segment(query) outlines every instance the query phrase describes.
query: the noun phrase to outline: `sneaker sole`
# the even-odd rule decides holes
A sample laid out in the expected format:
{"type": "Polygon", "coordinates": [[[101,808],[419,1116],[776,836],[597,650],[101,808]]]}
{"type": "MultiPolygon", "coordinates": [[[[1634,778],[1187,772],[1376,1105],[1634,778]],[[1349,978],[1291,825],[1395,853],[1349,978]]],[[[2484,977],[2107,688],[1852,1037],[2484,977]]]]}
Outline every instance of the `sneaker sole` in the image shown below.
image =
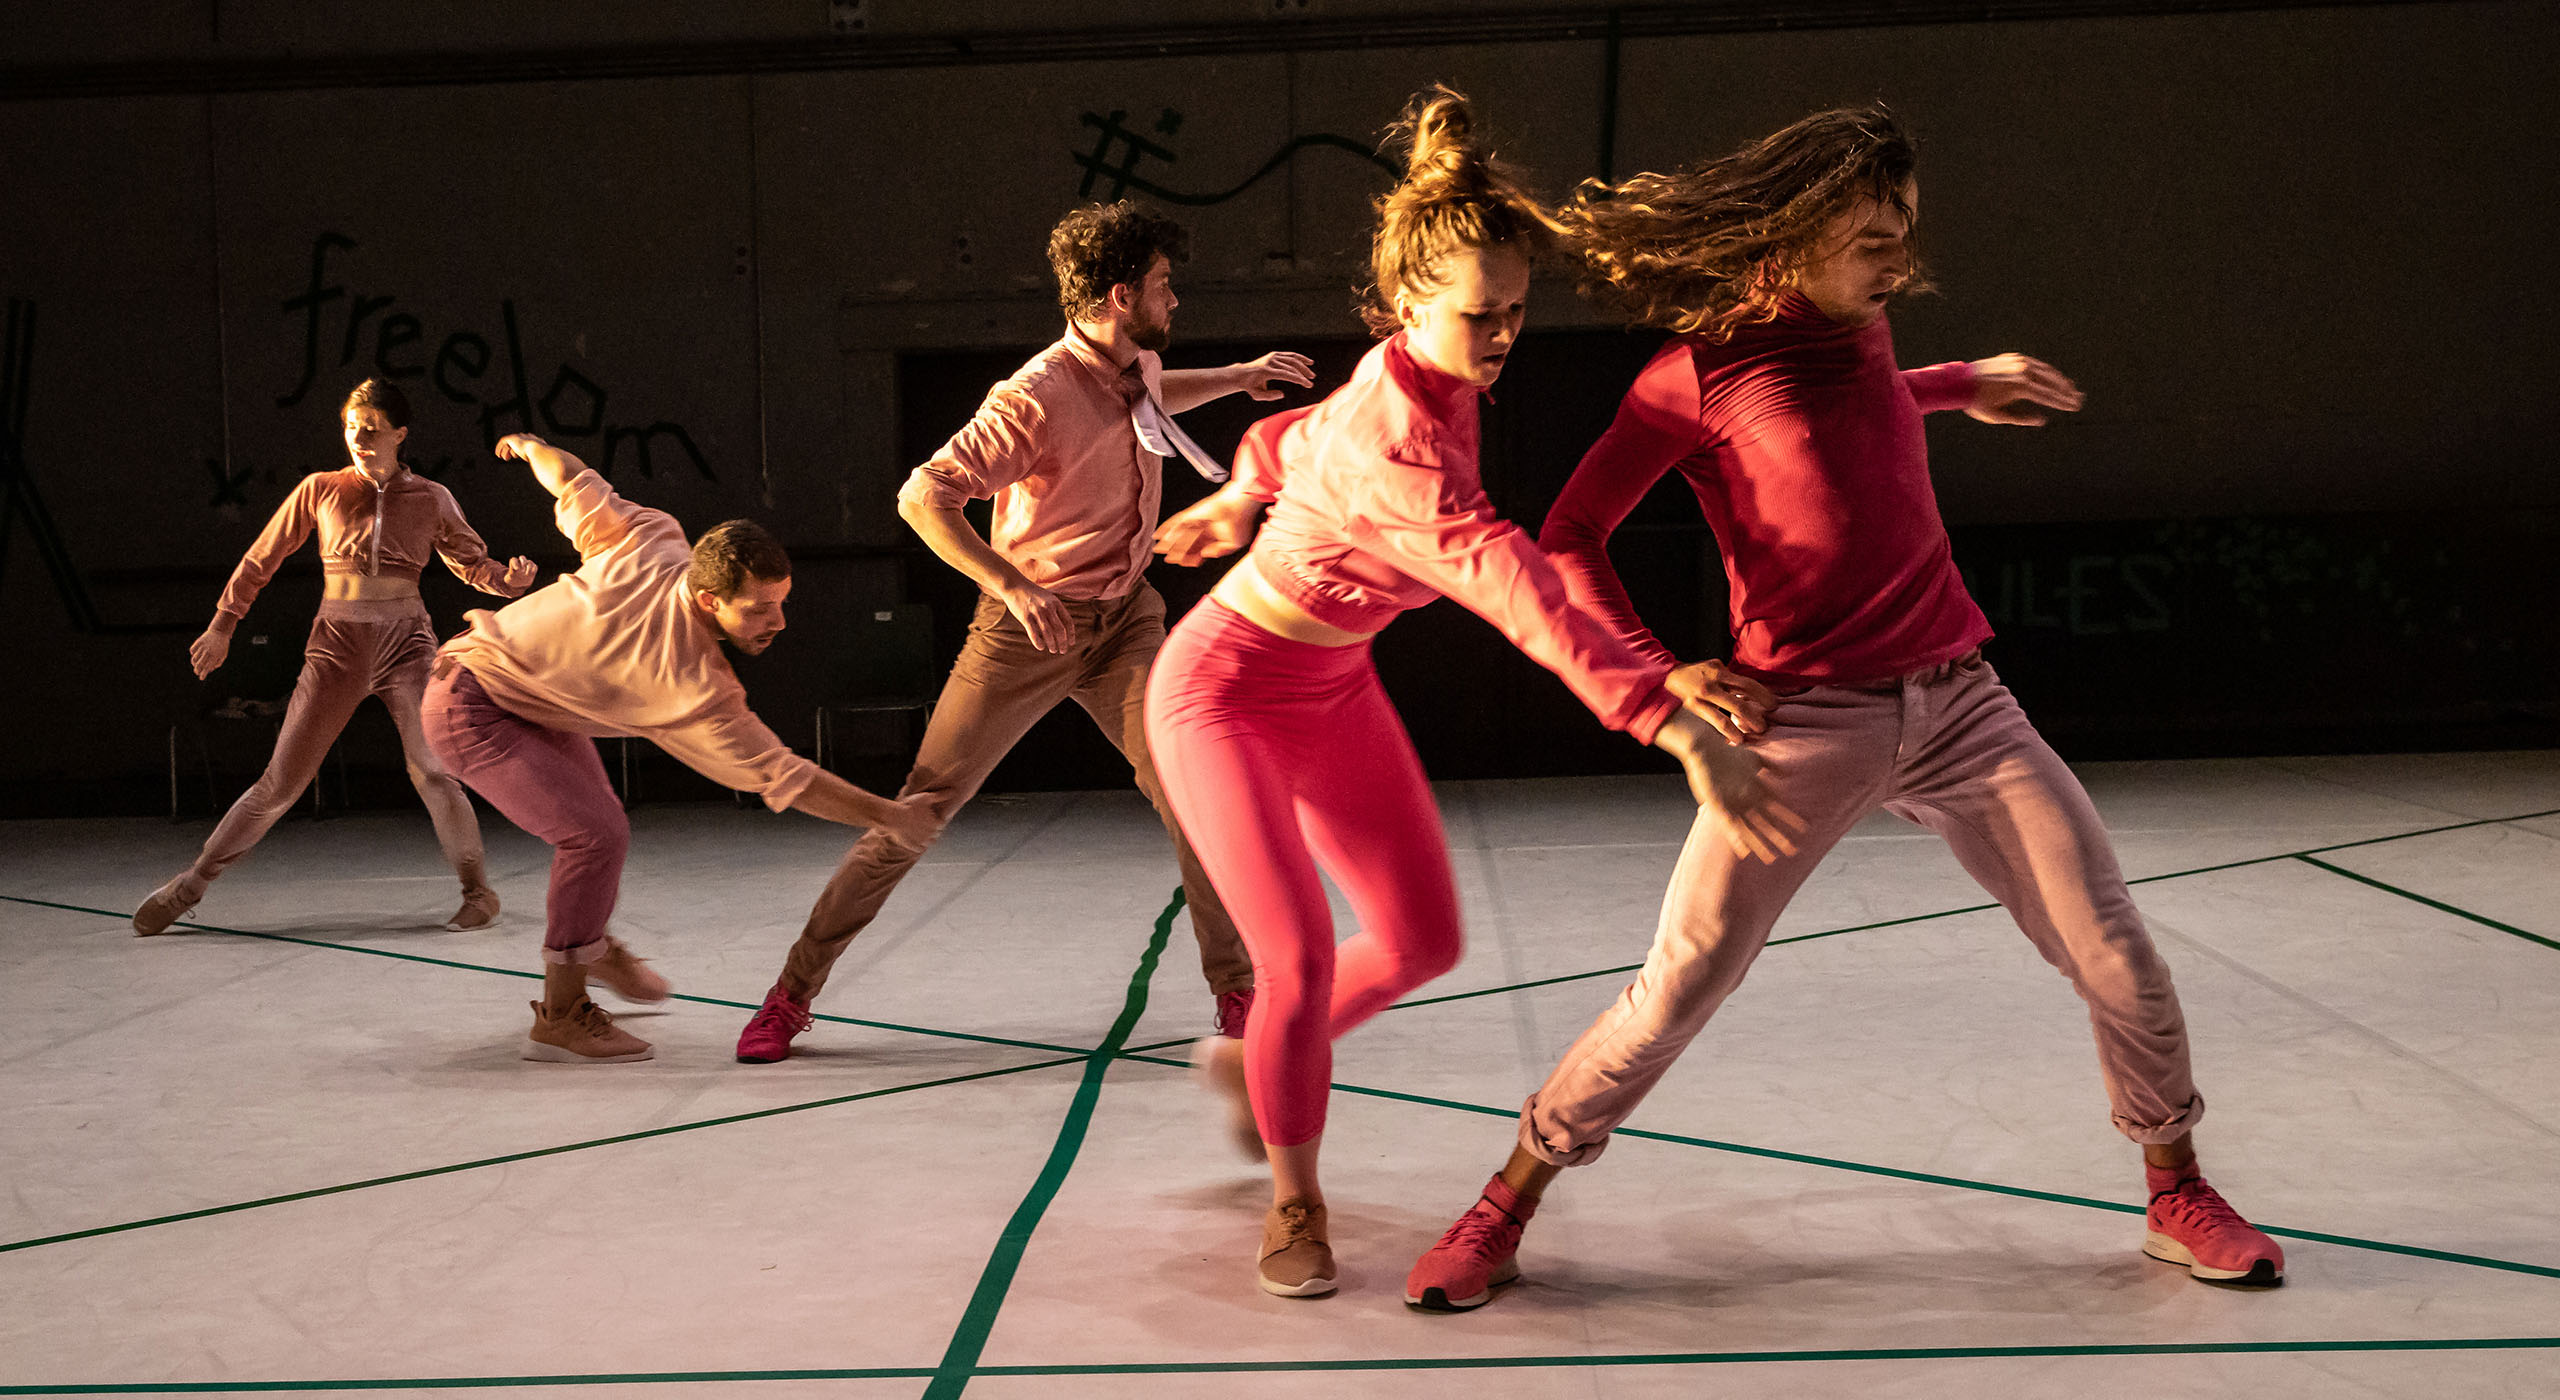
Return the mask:
{"type": "Polygon", "coordinates": [[[654,1054],[654,1047],[645,1047],[637,1052],[612,1056],[588,1056],[560,1047],[529,1040],[520,1058],[530,1062],[594,1065],[630,1063],[651,1060],[654,1054]]]}
{"type": "Polygon", "coordinates": [[[1266,1277],[1256,1276],[1262,1290],[1275,1296],[1286,1297],[1314,1297],[1327,1295],[1337,1291],[1337,1279],[1329,1278],[1311,1279],[1296,1285],[1281,1284],[1266,1277]]]}
{"type": "Polygon", "coordinates": [[[1515,1258],[1504,1262],[1489,1279],[1485,1289],[1470,1298],[1452,1300],[1438,1287],[1426,1288],[1420,1298],[1408,1293],[1405,1300],[1409,1306],[1425,1311],[1461,1312],[1475,1309],[1490,1301],[1494,1290],[1517,1280],[1521,1274],[1515,1258]]]}
{"type": "Polygon", "coordinates": [[[445,931],[460,932],[480,932],[498,928],[506,921],[503,913],[485,923],[472,925],[465,925],[457,921],[449,921],[443,926],[445,931]]]}
{"type": "Polygon", "coordinates": [[[740,1051],[735,1056],[736,1062],[747,1064],[765,1064],[778,1063],[790,1059],[790,1052],[786,1050],[780,1054],[767,1056],[753,1055],[740,1051]]]}
{"type": "Polygon", "coordinates": [[[2203,1281],[2248,1287],[2273,1287],[2282,1285],[2283,1279],[2273,1260],[2262,1257],[2253,1261],[2248,1270],[2236,1271],[2211,1268],[2197,1263],[2189,1250],[2172,1238],[2157,1232],[2147,1232],[2142,1252],[2153,1259],[2187,1268],[2193,1276],[2203,1281]]]}

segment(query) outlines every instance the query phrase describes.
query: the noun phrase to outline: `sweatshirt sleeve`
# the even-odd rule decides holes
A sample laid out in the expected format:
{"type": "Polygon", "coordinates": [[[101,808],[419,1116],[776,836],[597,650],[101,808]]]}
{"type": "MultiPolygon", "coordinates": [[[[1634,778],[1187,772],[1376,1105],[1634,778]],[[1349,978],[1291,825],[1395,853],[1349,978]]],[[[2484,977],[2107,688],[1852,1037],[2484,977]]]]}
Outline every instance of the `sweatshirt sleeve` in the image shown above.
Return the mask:
{"type": "Polygon", "coordinates": [[[1289,429],[1309,417],[1321,404],[1271,414],[1249,426],[1241,440],[1235,457],[1233,485],[1244,493],[1267,504],[1276,500],[1286,477],[1282,456],[1282,439],[1289,429]]]}
{"type": "Polygon", "coordinates": [[[524,589],[508,587],[504,580],[505,566],[490,558],[485,542],[469,525],[449,491],[440,491],[436,551],[448,569],[457,577],[479,591],[501,597],[519,597],[524,589]]]}
{"type": "Polygon", "coordinates": [[[685,724],[649,731],[646,737],[692,769],[734,790],[757,792],[769,808],[778,812],[790,806],[814,781],[817,764],[793,751],[748,707],[744,691],[732,681],[700,712],[685,724]]]}
{"type": "Polygon", "coordinates": [[[243,556],[229,578],[219,600],[213,629],[227,634],[233,630],[284,560],[311,538],[316,522],[317,476],[306,476],[296,485],[243,556]]]}
{"type": "Polygon", "coordinates": [[[555,502],[555,521],[562,534],[578,549],[583,562],[597,558],[632,540],[671,535],[680,545],[684,538],[681,527],[666,513],[635,504],[616,494],[592,468],[581,470],[561,491],[555,502]]]}
{"type": "Polygon", "coordinates": [[[1641,373],[1623,400],[1613,423],[1590,448],[1545,518],[1538,541],[1559,570],[1575,603],[1605,624],[1625,647],[1667,667],[1676,664],[1675,656],[1641,621],[1610,558],[1607,540],[1665,473],[1702,446],[1701,395],[1694,357],[1685,343],[1676,340],[1665,346],[1641,373]]]}
{"type": "Polygon", "coordinates": [[[1648,744],[1678,703],[1663,687],[1672,664],[1640,654],[1572,602],[1563,575],[1521,528],[1497,516],[1481,491],[1454,483],[1438,467],[1428,446],[1408,442],[1364,477],[1360,507],[1350,531],[1356,543],[1486,619],[1531,658],[1560,677],[1604,724],[1648,744]]]}
{"type": "Polygon", "coordinates": [[[1977,376],[1970,362],[1957,361],[1900,371],[1902,379],[1923,413],[1964,408],[1970,404],[1977,376]]]}

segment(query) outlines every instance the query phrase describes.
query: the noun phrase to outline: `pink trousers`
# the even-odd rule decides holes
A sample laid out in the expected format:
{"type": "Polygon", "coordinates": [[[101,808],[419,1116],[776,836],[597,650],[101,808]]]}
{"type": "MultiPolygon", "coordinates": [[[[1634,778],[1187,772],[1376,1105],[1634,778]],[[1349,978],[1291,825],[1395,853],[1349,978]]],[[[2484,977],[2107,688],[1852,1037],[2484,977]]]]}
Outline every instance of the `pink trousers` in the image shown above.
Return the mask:
{"type": "Polygon", "coordinates": [[[546,904],[545,961],[563,964],[595,963],[609,950],[605,938],[629,844],[628,820],[591,739],[539,725],[509,712],[492,700],[466,667],[447,662],[427,684],[422,723],[430,744],[449,770],[522,829],[554,847],[546,904]]]}
{"type": "MultiPolygon", "coordinates": [[[[1705,814],[1693,828],[1664,899],[1655,941],[1639,976],[1573,1046],[1523,1108],[1520,1144],[1546,1162],[1572,1166],[1593,1159],[1743,978],[1793,893],[1850,827],[1879,807],[1934,830],[2087,1004],[2114,1125],[2136,1143],[2168,1143],[2190,1130],[2205,1106],[2192,1081],[2186,1028],[2171,978],[2135,909],[2103,826],[2082,786],[2036,731],[1979,655],[1871,686],[1817,686],[1785,697],[1755,745],[1771,790],[1809,823],[1796,855],[1767,866],[1735,856],[1705,814]]],[[[1945,1008],[1949,1015],[1997,1016],[1997,1007],[1945,1008]]]]}
{"type": "Polygon", "coordinates": [[[437,642],[422,603],[417,599],[323,600],[306,645],[305,656],[268,767],[217,823],[192,868],[193,878],[208,882],[247,854],[307,789],[358,706],[369,695],[379,699],[391,715],[401,739],[409,777],[428,810],[444,854],[467,891],[484,884],[482,843],[468,795],[429,749],[420,726],[421,699],[437,642]]]}
{"type": "Polygon", "coordinates": [[[1144,706],[1148,743],[1176,816],[1226,906],[1252,959],[1256,997],[1243,1043],[1248,1090],[1261,1136],[1273,1146],[1301,1145],[1322,1132],[1331,1075],[1331,1040],[1455,965],[1462,945],[1458,903],[1438,813],[1412,745],[1378,681],[1367,646],[1323,647],[1284,640],[1209,599],[1192,610],[1172,631],[1153,668],[1144,706]],[[1346,898],[1362,930],[1337,946],[1319,864],[1346,898]]]}

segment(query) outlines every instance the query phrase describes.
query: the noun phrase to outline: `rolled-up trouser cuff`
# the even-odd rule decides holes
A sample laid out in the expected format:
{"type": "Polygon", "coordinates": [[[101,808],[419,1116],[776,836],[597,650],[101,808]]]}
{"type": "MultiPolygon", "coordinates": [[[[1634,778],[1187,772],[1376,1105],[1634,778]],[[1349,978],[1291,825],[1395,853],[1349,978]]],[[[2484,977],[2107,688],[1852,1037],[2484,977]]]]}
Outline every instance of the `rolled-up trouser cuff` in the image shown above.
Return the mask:
{"type": "Polygon", "coordinates": [[[2117,1129],[2133,1142],[2144,1145],[2160,1145],[2175,1141],[2189,1133],[2205,1112],[2205,1100],[2198,1091],[2166,1122],[2156,1125],[2148,1125],[2135,1122],[2120,1114],[2110,1115],[2117,1129]]]}
{"type": "Polygon", "coordinates": [[[546,963],[558,965],[590,965],[605,959],[612,943],[609,937],[600,936],[592,941],[567,948],[554,948],[546,946],[542,951],[546,963]]]}
{"type": "Polygon", "coordinates": [[[1524,1103],[1520,1118],[1517,1139],[1521,1148],[1547,1164],[1562,1167],[1583,1165],[1595,1160],[1606,1148],[1609,1139],[1605,1135],[1593,1141],[1569,1148],[1558,1148],[1550,1144],[1539,1130],[1536,1123],[1537,1095],[1533,1093],[1524,1103]]]}

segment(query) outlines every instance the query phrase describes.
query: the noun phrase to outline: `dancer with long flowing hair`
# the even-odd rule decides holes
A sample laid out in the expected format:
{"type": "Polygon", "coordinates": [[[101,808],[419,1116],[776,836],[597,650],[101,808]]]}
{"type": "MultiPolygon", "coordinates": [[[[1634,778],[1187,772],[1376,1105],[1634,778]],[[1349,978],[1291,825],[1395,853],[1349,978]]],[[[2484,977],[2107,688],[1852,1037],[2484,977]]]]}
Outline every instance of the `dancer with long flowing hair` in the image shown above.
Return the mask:
{"type": "Polygon", "coordinates": [[[2049,365],[2019,353],[1906,370],[1896,364],[1886,305],[1922,284],[1912,238],[1920,204],[1914,143],[1888,109],[1824,111],[1693,170],[1586,187],[1565,213],[1594,282],[1639,321],[1675,332],[1629,389],[1614,423],[1589,451],[1548,516],[1540,539],[1626,646],[1661,660],[1669,654],[1639,618],[1609,560],[1607,537],[1663,475],[1678,470],[1713,528],[1731,585],[1733,656],[1703,678],[1742,703],[1727,732],[1762,761],[1768,786],[1807,823],[1796,850],[1768,863],[1740,860],[1704,823],[1691,835],[1665,896],[1655,941],[1641,972],[1525,1102],[1513,1151],[1476,1203],[1410,1271],[1407,1302],[1436,1311],[1473,1308],[1517,1274],[1521,1231],[1559,1170],[1592,1161],[1745,975],[1791,897],[1851,826],[1879,807],[1935,831],[2087,1004],[2114,1126],[2141,1148],[2150,1196],[2145,1252],[2211,1281],[2268,1286],[2282,1281],[2282,1249],[2239,1216],[2200,1176],[2190,1135],[2205,1106],[2192,1078],[2187,1031],[2171,979],[2132,901],[2101,820],[2078,781],[2028,721],[1980,651],[1992,630],[1956,570],[1930,482],[1921,415],[1955,409],[1986,423],[2033,426],[2082,405],[2079,388],[2049,365]]]}

